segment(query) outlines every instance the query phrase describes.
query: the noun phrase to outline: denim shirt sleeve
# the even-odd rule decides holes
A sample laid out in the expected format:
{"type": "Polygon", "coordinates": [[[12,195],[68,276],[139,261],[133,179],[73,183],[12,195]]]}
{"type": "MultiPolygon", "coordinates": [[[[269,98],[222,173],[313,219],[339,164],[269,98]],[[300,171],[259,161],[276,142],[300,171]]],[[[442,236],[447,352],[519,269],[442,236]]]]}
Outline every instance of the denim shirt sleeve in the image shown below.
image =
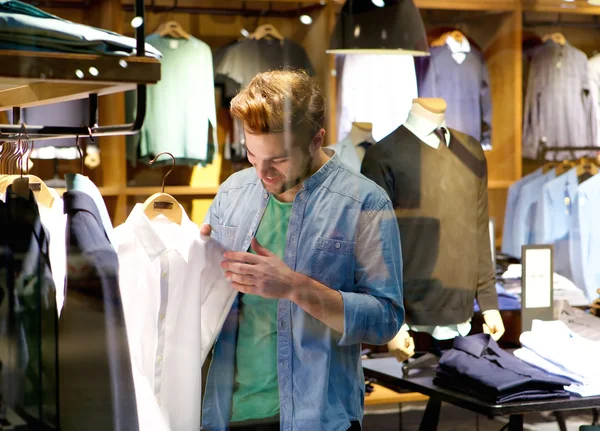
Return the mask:
{"type": "Polygon", "coordinates": [[[344,346],[362,343],[381,345],[390,341],[399,331],[404,319],[402,283],[402,263],[400,233],[391,202],[386,198],[373,208],[363,208],[357,239],[355,259],[355,282],[354,291],[350,292],[341,291],[344,307],[344,333],[338,344],[344,346]]]}

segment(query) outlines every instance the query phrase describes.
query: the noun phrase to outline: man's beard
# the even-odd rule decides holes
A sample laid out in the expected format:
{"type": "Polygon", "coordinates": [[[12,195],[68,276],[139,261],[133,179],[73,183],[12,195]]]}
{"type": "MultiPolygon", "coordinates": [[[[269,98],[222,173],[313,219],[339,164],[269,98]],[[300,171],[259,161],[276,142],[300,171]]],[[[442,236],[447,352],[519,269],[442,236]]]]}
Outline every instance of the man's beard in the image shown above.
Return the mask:
{"type": "Polygon", "coordinates": [[[287,179],[279,186],[277,190],[269,190],[269,186],[267,185],[261,180],[264,188],[274,194],[279,195],[284,193],[300,184],[312,174],[311,169],[313,161],[313,157],[308,153],[306,161],[301,171],[300,175],[291,180],[287,179]]]}

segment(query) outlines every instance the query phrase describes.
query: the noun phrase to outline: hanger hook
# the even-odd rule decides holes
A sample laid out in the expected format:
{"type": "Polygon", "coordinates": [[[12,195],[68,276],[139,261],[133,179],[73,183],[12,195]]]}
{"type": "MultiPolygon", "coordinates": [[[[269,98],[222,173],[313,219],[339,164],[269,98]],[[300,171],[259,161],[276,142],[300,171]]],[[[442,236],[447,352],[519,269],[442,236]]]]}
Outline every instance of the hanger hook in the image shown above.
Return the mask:
{"type": "Polygon", "coordinates": [[[176,163],[175,157],[169,152],[161,152],[154,157],[154,159],[149,162],[150,165],[157,161],[158,157],[162,155],[167,155],[171,157],[172,159],[172,164],[171,168],[164,176],[162,180],[161,194],[162,193],[164,193],[165,187],[165,181],[166,179],[171,173],[174,170],[176,163]]]}
{"type": "Polygon", "coordinates": [[[83,154],[80,143],[80,137],[78,134],[76,137],[76,148],[77,148],[80,159],[80,174],[83,174],[84,163],[83,154]]]}
{"type": "MultiPolygon", "coordinates": [[[[19,152],[20,157],[17,158],[19,165],[21,179],[23,176],[23,158],[24,152],[22,151],[21,142],[21,133],[20,131],[19,138],[19,142],[18,146],[19,152]]],[[[27,127],[25,123],[21,123],[21,125],[25,135],[25,141],[27,144],[27,150],[29,150],[29,139],[27,131],[27,127]]],[[[33,150],[32,146],[31,151],[27,151],[27,164],[29,160],[29,156],[33,150]]]]}

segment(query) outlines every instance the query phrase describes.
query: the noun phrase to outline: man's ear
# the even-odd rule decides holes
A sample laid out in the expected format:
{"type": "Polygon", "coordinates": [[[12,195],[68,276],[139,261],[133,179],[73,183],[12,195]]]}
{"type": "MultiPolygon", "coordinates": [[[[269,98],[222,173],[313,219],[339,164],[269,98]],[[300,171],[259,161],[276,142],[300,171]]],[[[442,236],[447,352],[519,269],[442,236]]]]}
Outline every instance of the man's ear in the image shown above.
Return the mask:
{"type": "Polygon", "coordinates": [[[314,137],[311,143],[311,150],[316,151],[323,147],[325,143],[324,138],[326,133],[325,129],[320,129],[314,137]]]}

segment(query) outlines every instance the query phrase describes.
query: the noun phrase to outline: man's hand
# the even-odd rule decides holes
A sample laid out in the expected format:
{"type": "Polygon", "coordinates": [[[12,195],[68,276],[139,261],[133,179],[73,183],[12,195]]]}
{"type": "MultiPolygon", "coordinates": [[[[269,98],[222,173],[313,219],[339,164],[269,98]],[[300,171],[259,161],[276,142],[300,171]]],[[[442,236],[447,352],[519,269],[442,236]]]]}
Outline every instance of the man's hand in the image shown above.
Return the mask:
{"type": "Polygon", "coordinates": [[[257,254],[245,252],[228,252],[224,253],[225,260],[221,263],[222,268],[226,270],[225,275],[235,289],[243,293],[258,295],[267,298],[276,298],[291,299],[291,295],[297,274],[293,271],[277,256],[259,244],[254,237],[250,246],[257,254]]]}
{"type": "Polygon", "coordinates": [[[209,224],[202,224],[200,230],[201,235],[204,236],[210,236],[212,231],[211,225],[209,224]]]}
{"type": "Polygon", "coordinates": [[[485,322],[483,326],[483,332],[491,335],[494,340],[497,341],[501,338],[505,331],[505,330],[500,312],[497,310],[490,310],[485,312],[483,316],[485,322]]]}
{"type": "Polygon", "coordinates": [[[401,330],[392,341],[387,344],[388,348],[388,351],[394,355],[398,362],[403,362],[414,355],[415,349],[414,339],[409,335],[408,331],[401,330]]]}

